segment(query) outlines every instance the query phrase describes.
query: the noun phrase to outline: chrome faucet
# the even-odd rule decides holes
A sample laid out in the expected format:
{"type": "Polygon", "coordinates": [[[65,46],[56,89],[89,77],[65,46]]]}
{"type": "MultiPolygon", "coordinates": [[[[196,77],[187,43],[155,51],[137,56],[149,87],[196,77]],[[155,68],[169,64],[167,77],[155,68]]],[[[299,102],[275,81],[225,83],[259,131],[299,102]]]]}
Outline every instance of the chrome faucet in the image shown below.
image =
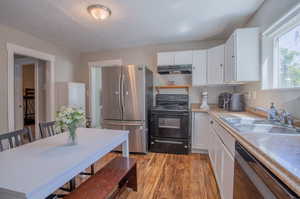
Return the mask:
{"type": "Polygon", "coordinates": [[[289,127],[294,128],[294,119],[292,115],[283,109],[280,113],[279,116],[279,122],[284,125],[287,125],[289,127]]]}

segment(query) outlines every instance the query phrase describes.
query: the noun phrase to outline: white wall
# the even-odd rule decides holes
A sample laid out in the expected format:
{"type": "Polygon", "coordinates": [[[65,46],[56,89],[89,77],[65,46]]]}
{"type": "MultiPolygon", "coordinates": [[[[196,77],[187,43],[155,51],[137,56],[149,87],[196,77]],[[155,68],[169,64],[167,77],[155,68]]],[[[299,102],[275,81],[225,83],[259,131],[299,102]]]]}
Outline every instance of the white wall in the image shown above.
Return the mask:
{"type": "Polygon", "coordinates": [[[7,98],[7,50],[6,48],[7,42],[16,44],[24,47],[42,51],[46,53],[52,54],[56,56],[55,67],[55,81],[70,81],[74,80],[74,73],[79,64],[79,54],[66,49],[55,46],[45,41],[39,39],[28,34],[6,26],[0,24],[0,81],[1,85],[0,90],[0,134],[7,131],[7,109],[8,105],[7,98]]]}
{"type": "MultiPolygon", "coordinates": [[[[292,90],[272,90],[264,91],[260,89],[261,87],[260,83],[251,83],[243,86],[241,91],[245,92],[249,92],[253,96],[247,100],[249,106],[257,107],[255,106],[270,107],[270,102],[274,102],[278,108],[283,108],[297,117],[300,118],[300,89],[292,90]]],[[[249,27],[254,27],[258,26],[261,28],[261,32],[265,31],[265,30],[287,12],[296,5],[300,2],[299,0],[266,0],[265,2],[258,11],[249,22],[247,25],[249,27]]]]}

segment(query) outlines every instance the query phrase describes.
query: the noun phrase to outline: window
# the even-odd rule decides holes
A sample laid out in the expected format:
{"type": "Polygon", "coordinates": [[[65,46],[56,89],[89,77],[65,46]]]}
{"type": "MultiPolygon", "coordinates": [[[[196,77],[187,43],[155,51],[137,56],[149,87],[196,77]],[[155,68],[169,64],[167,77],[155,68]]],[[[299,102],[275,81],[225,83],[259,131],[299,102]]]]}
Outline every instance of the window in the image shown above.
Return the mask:
{"type": "Polygon", "coordinates": [[[300,4],[299,4],[279,20],[275,23],[263,33],[262,44],[262,89],[279,89],[296,88],[300,88],[300,4]]]}
{"type": "Polygon", "coordinates": [[[277,71],[278,77],[277,75],[278,81],[278,87],[281,88],[291,88],[300,87],[300,25],[299,25],[294,28],[283,34],[280,37],[276,38],[278,47],[275,48],[278,50],[277,55],[278,63],[277,61],[278,66],[276,68],[279,70],[277,71]]]}

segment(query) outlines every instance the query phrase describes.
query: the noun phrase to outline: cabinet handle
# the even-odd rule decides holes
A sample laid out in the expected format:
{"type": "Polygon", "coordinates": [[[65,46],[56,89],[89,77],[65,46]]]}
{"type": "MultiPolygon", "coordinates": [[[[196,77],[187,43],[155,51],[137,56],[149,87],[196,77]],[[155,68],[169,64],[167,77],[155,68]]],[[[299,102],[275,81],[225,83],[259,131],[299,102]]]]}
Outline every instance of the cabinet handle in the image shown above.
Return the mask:
{"type": "Polygon", "coordinates": [[[210,120],[210,124],[213,124],[215,122],[211,121],[210,120]]]}
{"type": "Polygon", "coordinates": [[[220,64],[220,67],[223,67],[223,64],[220,64]]]}

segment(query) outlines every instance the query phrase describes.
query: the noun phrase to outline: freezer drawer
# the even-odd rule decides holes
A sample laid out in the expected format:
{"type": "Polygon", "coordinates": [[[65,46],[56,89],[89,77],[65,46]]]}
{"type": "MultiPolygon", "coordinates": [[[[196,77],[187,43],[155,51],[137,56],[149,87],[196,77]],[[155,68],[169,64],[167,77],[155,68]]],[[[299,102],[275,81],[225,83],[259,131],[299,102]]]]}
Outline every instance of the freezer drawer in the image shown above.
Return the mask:
{"type": "MultiPolygon", "coordinates": [[[[129,132],[129,151],[132,153],[147,153],[147,137],[148,131],[145,127],[143,123],[133,122],[122,122],[118,123],[114,122],[107,122],[109,123],[104,123],[103,122],[102,127],[106,129],[123,130],[128,130],[129,132]]],[[[116,148],[116,151],[121,151],[121,147],[117,147],[119,148],[116,148]]]]}
{"type": "Polygon", "coordinates": [[[150,140],[150,151],[153,152],[161,153],[180,154],[188,154],[190,151],[190,145],[188,140],[169,139],[163,138],[156,138],[152,137],[150,140]]]}

